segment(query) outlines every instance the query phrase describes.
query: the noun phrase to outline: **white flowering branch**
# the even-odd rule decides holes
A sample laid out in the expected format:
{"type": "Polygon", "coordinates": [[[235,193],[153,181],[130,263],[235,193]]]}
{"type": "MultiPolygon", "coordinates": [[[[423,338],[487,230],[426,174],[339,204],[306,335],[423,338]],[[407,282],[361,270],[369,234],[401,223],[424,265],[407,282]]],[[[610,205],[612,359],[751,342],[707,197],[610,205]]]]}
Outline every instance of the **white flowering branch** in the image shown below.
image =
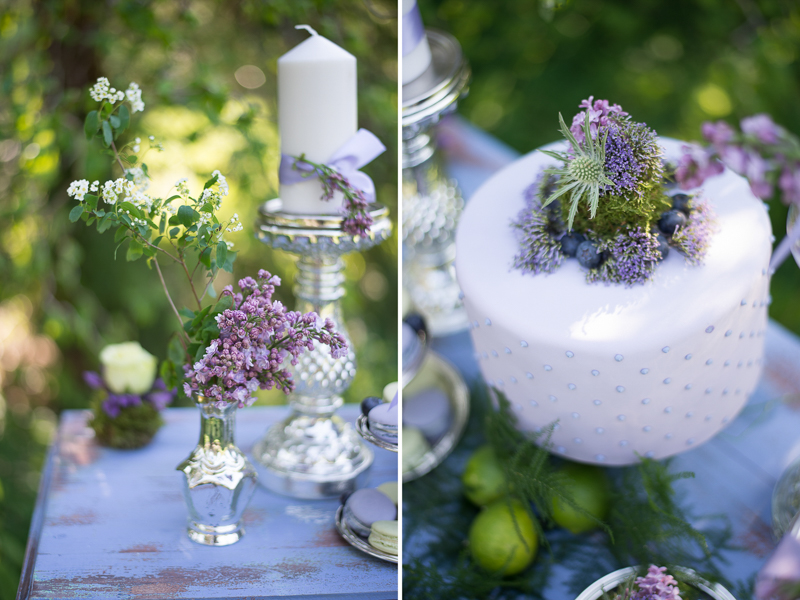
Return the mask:
{"type": "MultiPolygon", "coordinates": [[[[112,155],[121,172],[121,177],[103,182],[82,180],[72,181],[66,193],[78,202],[69,213],[70,222],[82,220],[88,225],[95,225],[100,233],[115,227],[116,251],[127,242],[126,260],[131,261],[144,257],[150,267],[155,267],[163,290],[180,326],[177,338],[184,352],[170,350],[170,360],[167,364],[174,381],[177,365],[193,358],[188,348],[195,334],[193,321],[185,322],[174,302],[157,259],[160,252],[182,267],[199,311],[203,311],[202,302],[207,294],[214,296],[213,284],[221,269],[232,273],[236,252],[232,251],[233,244],[225,239],[226,234],[243,230],[237,214],[223,222],[218,216],[223,198],[229,194],[228,182],[219,171],[214,171],[199,195],[192,195],[184,178],[175,184],[176,193],[165,199],[152,196],[148,193],[150,179],[147,165],[140,160],[141,139],[137,137],[131,142],[118,147],[116,142],[129,126],[131,115],[144,110],[140,87],[132,82],[125,92],[111,88],[107,78],[100,78],[90,91],[91,98],[100,103],[99,108],[87,114],[84,126],[87,139],[99,138],[112,155]],[[205,269],[207,282],[200,296],[194,282],[194,278],[200,266],[205,269]],[[165,241],[173,248],[171,252],[160,246],[165,241]]],[[[151,135],[149,148],[164,150],[151,135]]],[[[162,377],[171,378],[162,369],[162,377]]]]}

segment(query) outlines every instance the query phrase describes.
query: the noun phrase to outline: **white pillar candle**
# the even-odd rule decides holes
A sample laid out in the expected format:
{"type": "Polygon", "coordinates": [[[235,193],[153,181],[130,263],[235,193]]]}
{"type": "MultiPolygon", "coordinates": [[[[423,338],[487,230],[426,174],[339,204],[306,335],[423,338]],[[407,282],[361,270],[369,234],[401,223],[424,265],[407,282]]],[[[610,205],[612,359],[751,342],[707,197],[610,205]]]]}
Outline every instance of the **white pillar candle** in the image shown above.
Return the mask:
{"type": "MultiPolygon", "coordinates": [[[[411,31],[403,31],[402,60],[402,81],[404,85],[420,77],[428,68],[431,62],[431,53],[427,38],[424,34],[419,38],[408,39],[411,31]]],[[[414,27],[409,27],[413,22],[417,27],[421,26],[421,21],[417,0],[403,0],[403,27],[413,31],[414,27]]]]}
{"type": "MultiPolygon", "coordinates": [[[[311,36],[278,59],[278,116],[281,153],[293,156],[304,154],[310,160],[317,163],[326,163],[333,153],[357,132],[357,97],[356,58],[332,42],[313,31],[311,36]]],[[[319,178],[279,187],[284,211],[300,214],[338,214],[344,197],[338,192],[331,201],[322,201],[323,188],[319,178]]]]}

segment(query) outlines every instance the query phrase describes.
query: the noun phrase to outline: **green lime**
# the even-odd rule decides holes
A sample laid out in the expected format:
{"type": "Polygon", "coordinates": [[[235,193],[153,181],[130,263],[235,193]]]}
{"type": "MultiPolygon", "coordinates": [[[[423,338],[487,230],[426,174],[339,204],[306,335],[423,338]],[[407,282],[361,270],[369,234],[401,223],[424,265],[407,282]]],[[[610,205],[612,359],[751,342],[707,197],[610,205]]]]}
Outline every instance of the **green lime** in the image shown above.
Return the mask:
{"type": "Polygon", "coordinates": [[[486,571],[501,572],[505,575],[514,575],[525,569],[534,559],[538,546],[538,540],[532,516],[526,506],[518,500],[511,500],[510,504],[504,497],[485,507],[473,521],[469,534],[470,549],[475,562],[486,571]]]}
{"type": "Polygon", "coordinates": [[[505,489],[505,474],[492,447],[487,444],[478,448],[471,456],[462,475],[462,482],[465,494],[470,501],[479,506],[487,505],[503,496],[505,489]]]}
{"type": "MultiPolygon", "coordinates": [[[[609,505],[609,484],[605,471],[600,468],[588,465],[576,463],[567,463],[560,471],[565,476],[566,487],[575,503],[597,519],[602,520],[607,516],[609,505]]],[[[557,498],[553,499],[553,517],[556,523],[576,534],[588,531],[598,526],[597,522],[587,515],[557,498]]]]}

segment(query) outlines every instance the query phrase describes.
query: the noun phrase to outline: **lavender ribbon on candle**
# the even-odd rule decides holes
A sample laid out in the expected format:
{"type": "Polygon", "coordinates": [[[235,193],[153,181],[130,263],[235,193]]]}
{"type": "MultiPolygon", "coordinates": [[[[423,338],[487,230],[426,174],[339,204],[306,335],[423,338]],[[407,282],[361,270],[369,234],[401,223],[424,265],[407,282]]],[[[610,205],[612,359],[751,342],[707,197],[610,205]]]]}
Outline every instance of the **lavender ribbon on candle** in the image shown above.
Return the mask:
{"type": "Polygon", "coordinates": [[[279,179],[282,185],[291,185],[312,178],[320,178],[323,191],[322,200],[331,200],[337,190],[345,197],[342,207],[343,218],[341,228],[344,232],[354,236],[362,236],[368,233],[373,222],[369,209],[369,203],[375,200],[375,187],[370,177],[357,170],[385,151],[385,147],[373,133],[361,128],[357,133],[340,147],[325,164],[314,163],[303,156],[298,157],[282,154],[279,170],[279,179]]]}
{"type": "MultiPolygon", "coordinates": [[[[355,188],[361,191],[368,202],[373,202],[375,198],[375,188],[372,179],[364,173],[358,170],[373,160],[385,151],[385,147],[375,135],[365,129],[359,129],[356,134],[335,151],[325,165],[341,174],[355,188]]],[[[320,175],[317,168],[302,158],[282,154],[279,170],[279,180],[281,184],[288,185],[299,183],[320,175]]]]}
{"type": "Polygon", "coordinates": [[[425,31],[418,5],[415,3],[413,7],[408,13],[403,16],[403,28],[402,51],[404,57],[410,54],[419,44],[425,35],[425,31]]]}

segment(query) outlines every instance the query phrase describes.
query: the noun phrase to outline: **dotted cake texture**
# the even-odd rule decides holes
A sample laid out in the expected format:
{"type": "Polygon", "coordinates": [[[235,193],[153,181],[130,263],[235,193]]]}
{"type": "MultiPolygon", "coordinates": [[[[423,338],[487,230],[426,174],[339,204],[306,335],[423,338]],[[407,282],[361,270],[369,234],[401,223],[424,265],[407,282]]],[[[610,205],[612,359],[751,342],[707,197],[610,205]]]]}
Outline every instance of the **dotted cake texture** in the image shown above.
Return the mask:
{"type": "MultiPolygon", "coordinates": [[[[690,265],[679,252],[671,252],[657,268],[653,280],[636,286],[589,284],[577,261],[567,261],[554,273],[531,276],[511,268],[518,245],[509,226],[524,204],[523,193],[543,167],[555,161],[535,150],[489,179],[469,201],[457,232],[457,274],[470,320],[475,355],[486,382],[506,394],[523,430],[536,430],[557,421],[552,439],[553,451],[576,461],[617,465],[636,463],[639,455],[661,459],[692,448],[714,436],[736,416],[757,384],[761,372],[769,295],[768,265],[771,251],[771,230],[764,204],[752,195],[746,181],[728,170],[706,182],[701,192],[714,210],[718,227],[702,265],[690,265]]],[[[660,139],[666,157],[676,159],[680,152],[680,141],[660,139]]]]}

